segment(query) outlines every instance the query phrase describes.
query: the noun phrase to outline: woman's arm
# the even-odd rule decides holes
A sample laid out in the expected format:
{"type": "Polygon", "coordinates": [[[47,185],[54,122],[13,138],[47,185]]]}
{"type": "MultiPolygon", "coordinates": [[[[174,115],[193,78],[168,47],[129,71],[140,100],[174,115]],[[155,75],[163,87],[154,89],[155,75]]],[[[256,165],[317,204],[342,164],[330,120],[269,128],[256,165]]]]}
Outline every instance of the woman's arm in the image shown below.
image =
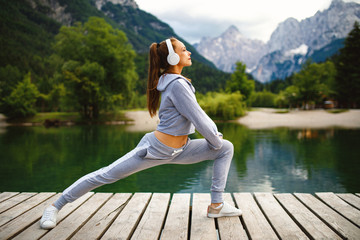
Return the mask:
{"type": "Polygon", "coordinates": [[[174,83],[171,90],[172,91],[172,95],[171,99],[174,105],[181,115],[185,117],[194,124],[195,127],[199,132],[208,142],[211,148],[217,150],[222,147],[222,134],[218,132],[216,125],[210,118],[203,110],[199,105],[194,94],[191,89],[188,83],[184,79],[180,79],[174,83]]]}

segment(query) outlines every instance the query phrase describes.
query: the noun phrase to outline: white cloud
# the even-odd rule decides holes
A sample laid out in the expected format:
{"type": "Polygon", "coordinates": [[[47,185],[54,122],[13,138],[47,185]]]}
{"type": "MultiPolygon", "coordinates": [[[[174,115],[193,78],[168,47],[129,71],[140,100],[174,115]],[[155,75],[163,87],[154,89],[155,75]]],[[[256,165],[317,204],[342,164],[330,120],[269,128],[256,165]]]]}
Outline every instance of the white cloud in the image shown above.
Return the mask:
{"type": "MultiPolygon", "coordinates": [[[[231,25],[235,25],[244,36],[265,41],[269,40],[271,34],[275,29],[279,23],[290,17],[295,17],[298,21],[313,16],[318,10],[322,11],[330,6],[332,0],[239,0],[223,0],[219,1],[207,0],[184,0],[180,1],[158,0],[136,0],[140,9],[149,12],[170,25],[179,36],[191,43],[199,42],[202,37],[214,37],[219,35],[227,29],[231,25]]],[[[360,3],[360,0],[344,0],[347,2],[355,2],[360,3]]]]}

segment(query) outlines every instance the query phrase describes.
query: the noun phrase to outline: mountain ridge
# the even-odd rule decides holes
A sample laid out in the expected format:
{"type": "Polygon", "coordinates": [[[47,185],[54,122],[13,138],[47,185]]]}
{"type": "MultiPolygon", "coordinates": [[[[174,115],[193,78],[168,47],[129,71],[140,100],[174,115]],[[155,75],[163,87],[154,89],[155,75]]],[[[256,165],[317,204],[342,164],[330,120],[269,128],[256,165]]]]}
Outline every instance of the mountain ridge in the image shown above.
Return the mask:
{"type": "MultiPolygon", "coordinates": [[[[260,41],[255,39],[249,39],[244,36],[240,41],[235,37],[224,39],[222,36],[230,30],[234,31],[234,27],[230,27],[218,37],[210,38],[202,38],[200,42],[194,46],[200,53],[211,61],[220,69],[227,72],[233,72],[236,61],[243,61],[247,66],[247,72],[251,73],[254,78],[262,82],[267,82],[276,79],[283,79],[288,76],[301,69],[301,66],[307,59],[312,58],[312,53],[321,49],[326,46],[335,46],[334,50],[327,51],[327,53],[335,53],[338,49],[338,44],[331,45],[331,42],[344,39],[351,30],[355,21],[360,21],[360,4],[353,2],[344,2],[341,0],[333,0],[329,8],[322,11],[317,11],[313,16],[300,21],[291,17],[280,23],[271,35],[270,39],[266,42],[254,43],[260,41]],[[301,47],[308,50],[306,52],[302,51],[296,52],[301,47]],[[246,46],[243,39],[247,39],[246,46]],[[256,56],[253,52],[257,49],[256,56]],[[217,46],[222,42],[222,46],[217,46]],[[254,46],[249,48],[247,46],[254,46]]],[[[315,59],[320,59],[316,56],[315,59]]]]}

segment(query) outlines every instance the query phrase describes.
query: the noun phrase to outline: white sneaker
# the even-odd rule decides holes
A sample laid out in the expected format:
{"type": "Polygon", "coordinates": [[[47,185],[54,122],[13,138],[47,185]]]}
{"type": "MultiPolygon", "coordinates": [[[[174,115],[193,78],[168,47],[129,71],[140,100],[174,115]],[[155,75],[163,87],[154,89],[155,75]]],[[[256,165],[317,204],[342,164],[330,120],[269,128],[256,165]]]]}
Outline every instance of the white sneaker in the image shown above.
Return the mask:
{"type": "Polygon", "coordinates": [[[41,228],[46,229],[51,229],[55,227],[56,226],[57,216],[59,210],[55,207],[51,205],[45,209],[41,219],[40,220],[40,224],[41,228]]]}
{"type": "Polygon", "coordinates": [[[207,217],[211,218],[228,217],[236,216],[240,216],[242,215],[242,211],[239,209],[238,209],[224,201],[221,207],[214,208],[210,205],[208,206],[208,210],[207,217]]]}

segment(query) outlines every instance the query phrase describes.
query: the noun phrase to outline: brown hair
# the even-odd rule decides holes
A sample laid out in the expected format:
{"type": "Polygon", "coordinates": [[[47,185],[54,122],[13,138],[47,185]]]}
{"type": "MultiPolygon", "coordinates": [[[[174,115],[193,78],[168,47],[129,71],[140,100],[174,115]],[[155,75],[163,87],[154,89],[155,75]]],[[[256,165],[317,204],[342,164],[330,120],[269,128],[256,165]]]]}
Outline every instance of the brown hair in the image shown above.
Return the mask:
{"type": "MultiPolygon", "coordinates": [[[[170,65],[167,61],[168,51],[167,46],[165,40],[160,43],[152,43],[150,47],[149,56],[148,82],[147,85],[147,107],[151,117],[155,116],[159,107],[160,93],[157,89],[157,86],[160,76],[164,73],[169,69],[170,65]]],[[[173,46],[174,47],[173,43],[178,39],[174,38],[170,38],[173,46]]]]}

